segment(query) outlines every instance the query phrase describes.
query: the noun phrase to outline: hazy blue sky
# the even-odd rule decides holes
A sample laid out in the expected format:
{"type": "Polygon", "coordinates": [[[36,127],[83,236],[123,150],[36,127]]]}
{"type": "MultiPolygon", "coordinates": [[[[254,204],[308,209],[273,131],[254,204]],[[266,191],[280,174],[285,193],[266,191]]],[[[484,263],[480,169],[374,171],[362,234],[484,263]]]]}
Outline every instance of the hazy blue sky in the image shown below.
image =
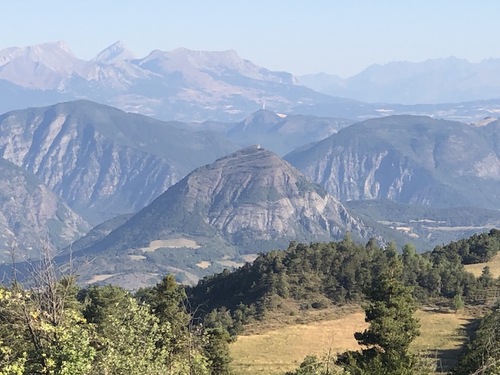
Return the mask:
{"type": "Polygon", "coordinates": [[[371,64],[400,60],[421,61],[431,58],[454,56],[476,62],[492,57],[500,58],[500,44],[498,40],[500,33],[500,0],[409,0],[405,1],[373,0],[311,0],[307,1],[281,0],[174,0],[120,0],[5,0],[1,2],[2,21],[0,25],[0,49],[12,46],[23,46],[60,40],[66,41],[76,56],[88,60],[113,42],[120,40],[138,57],[143,57],[153,49],[170,50],[180,47],[198,50],[219,50],[234,49],[243,57],[272,70],[284,70],[298,75],[323,71],[345,77],[359,72],[371,64]]]}

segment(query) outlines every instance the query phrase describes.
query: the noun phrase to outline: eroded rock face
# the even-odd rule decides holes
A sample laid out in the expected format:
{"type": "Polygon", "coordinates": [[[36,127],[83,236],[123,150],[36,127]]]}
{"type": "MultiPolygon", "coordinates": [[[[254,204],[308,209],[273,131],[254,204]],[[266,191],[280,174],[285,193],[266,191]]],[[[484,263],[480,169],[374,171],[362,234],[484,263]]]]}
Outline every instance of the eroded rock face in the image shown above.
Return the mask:
{"type": "Polygon", "coordinates": [[[307,234],[324,237],[335,237],[347,229],[353,229],[356,223],[337,201],[309,182],[293,167],[271,152],[255,146],[239,151],[217,161],[211,165],[193,172],[187,179],[185,183],[188,189],[184,198],[189,209],[200,199],[206,203],[208,224],[228,235],[235,235],[244,229],[256,233],[258,238],[267,240],[281,236],[286,237],[302,237],[307,234]]]}
{"type": "Polygon", "coordinates": [[[41,256],[46,248],[53,249],[60,248],[69,244],[84,234],[90,229],[90,225],[71,209],[67,205],[30,173],[25,171],[4,159],[0,159],[0,262],[11,261],[10,250],[14,251],[14,257],[18,261],[28,258],[41,256]]]}
{"type": "Polygon", "coordinates": [[[499,153],[493,141],[498,131],[494,122],[481,129],[466,124],[415,116],[392,116],[382,119],[371,120],[351,126],[305,150],[294,152],[284,157],[290,162],[333,195],[341,200],[389,199],[404,203],[426,204],[441,207],[472,205],[500,208],[500,197],[498,193],[498,185],[500,165],[499,153]]]}
{"type": "Polygon", "coordinates": [[[170,124],[142,116],[130,114],[109,107],[86,101],[78,101],[42,108],[11,112],[0,117],[0,156],[33,173],[58,195],[67,201],[72,208],[96,223],[122,213],[134,212],[142,208],[193,168],[235,149],[208,133],[197,133],[181,129],[170,124]]]}
{"type": "MultiPolygon", "coordinates": [[[[219,235],[233,245],[247,247],[257,241],[284,244],[292,240],[315,241],[334,239],[344,236],[348,230],[366,238],[367,229],[357,220],[351,216],[341,204],[317,185],[312,183],[293,167],[275,154],[256,145],[231,154],[203,167],[198,168],[172,187],[111,234],[106,241],[107,246],[129,248],[180,233],[208,238],[219,235]],[[133,239],[133,243],[124,244],[122,238],[133,239]]],[[[259,250],[266,250],[264,245],[259,250]]]]}

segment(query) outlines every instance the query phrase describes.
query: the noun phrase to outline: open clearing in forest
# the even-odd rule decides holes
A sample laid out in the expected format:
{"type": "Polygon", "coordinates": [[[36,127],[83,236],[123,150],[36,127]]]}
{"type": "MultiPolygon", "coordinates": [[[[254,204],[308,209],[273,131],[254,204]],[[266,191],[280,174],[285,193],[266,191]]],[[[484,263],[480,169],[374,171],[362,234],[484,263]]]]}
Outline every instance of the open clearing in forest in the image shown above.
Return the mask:
{"type": "Polygon", "coordinates": [[[484,267],[488,266],[489,267],[493,277],[496,278],[500,277],[500,253],[493,257],[491,261],[484,263],[473,264],[464,266],[465,269],[473,274],[477,277],[479,277],[480,276],[482,272],[484,267]]]}
{"type": "MultiPolygon", "coordinates": [[[[260,329],[255,334],[239,336],[236,342],[231,344],[230,348],[233,361],[232,366],[236,375],[266,374],[271,375],[283,374],[297,367],[307,354],[326,355],[329,351],[336,353],[360,348],[353,336],[354,332],[362,330],[368,326],[364,319],[364,313],[360,311],[354,311],[346,315],[334,319],[312,322],[305,324],[290,324],[279,327],[274,326],[268,330],[260,329]]],[[[437,359],[440,369],[446,369],[453,364],[466,337],[465,329],[472,319],[469,315],[435,311],[425,311],[419,310],[416,315],[420,319],[421,327],[421,336],[415,340],[412,346],[413,350],[431,358],[437,359]]]]}
{"type": "Polygon", "coordinates": [[[202,269],[206,269],[210,267],[211,266],[211,262],[207,261],[202,261],[198,263],[195,265],[202,269]]]}
{"type": "Polygon", "coordinates": [[[171,238],[173,239],[160,240],[156,240],[151,242],[148,247],[140,248],[144,252],[153,252],[160,248],[186,248],[195,249],[200,248],[196,241],[186,238],[171,238]]]}
{"type": "Polygon", "coordinates": [[[94,275],[92,278],[85,282],[88,284],[91,284],[103,281],[110,278],[115,276],[119,274],[97,274],[99,275],[94,275]]]}
{"type": "Polygon", "coordinates": [[[421,335],[415,339],[412,345],[414,351],[437,361],[437,370],[445,373],[454,365],[461,351],[463,345],[467,338],[467,328],[475,319],[474,317],[465,313],[444,312],[440,311],[425,311],[419,310],[415,316],[420,319],[421,329],[420,327],[421,335]]]}

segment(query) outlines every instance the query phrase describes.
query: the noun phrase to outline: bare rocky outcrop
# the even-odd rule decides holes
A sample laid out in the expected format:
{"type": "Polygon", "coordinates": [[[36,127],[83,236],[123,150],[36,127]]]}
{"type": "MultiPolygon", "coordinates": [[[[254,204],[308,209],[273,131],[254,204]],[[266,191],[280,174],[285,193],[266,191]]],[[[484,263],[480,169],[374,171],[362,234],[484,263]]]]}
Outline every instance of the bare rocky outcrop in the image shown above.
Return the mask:
{"type": "Polygon", "coordinates": [[[53,249],[62,248],[82,236],[90,229],[90,225],[71,209],[59,198],[30,173],[1,158],[0,160],[0,220],[0,263],[12,261],[10,251],[14,251],[14,256],[17,261],[43,255],[43,249],[48,246],[53,249]]]}

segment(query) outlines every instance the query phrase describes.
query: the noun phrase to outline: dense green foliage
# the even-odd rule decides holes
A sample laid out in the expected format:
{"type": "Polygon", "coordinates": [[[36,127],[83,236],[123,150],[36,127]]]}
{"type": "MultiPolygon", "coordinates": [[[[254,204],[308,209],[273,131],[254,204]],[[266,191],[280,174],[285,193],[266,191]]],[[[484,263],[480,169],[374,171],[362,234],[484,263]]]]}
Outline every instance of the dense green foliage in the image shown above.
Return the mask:
{"type": "Polygon", "coordinates": [[[189,313],[185,308],[185,296],[183,288],[177,284],[172,276],[168,276],[154,288],[144,291],[136,298],[126,291],[116,286],[93,286],[83,289],[77,288],[72,278],[57,279],[51,269],[47,268],[40,273],[42,277],[34,288],[26,290],[17,285],[0,288],[0,375],[23,375],[27,374],[54,375],[117,375],[121,374],[154,375],[188,375],[229,374],[229,358],[227,348],[229,336],[224,330],[215,331],[213,327],[206,327],[202,324],[194,324],[189,313]]]}
{"type": "MultiPolygon", "coordinates": [[[[466,272],[462,264],[487,260],[498,252],[500,231],[492,231],[438,247],[431,252],[419,255],[413,246],[406,244],[400,255],[393,243],[380,247],[373,238],[365,245],[356,244],[349,236],[339,242],[302,244],[292,242],[287,250],[262,254],[252,263],[232,272],[226,271],[203,279],[197,286],[187,289],[177,284],[173,276],[167,276],[154,287],[141,290],[134,295],[117,286],[94,286],[79,288],[72,277],[58,278],[50,261],[35,273],[33,285],[28,289],[16,284],[0,287],[0,375],[50,374],[103,375],[133,374],[230,375],[228,343],[251,319],[263,319],[270,310],[277,309],[287,300],[297,300],[302,309],[320,309],[333,302],[339,304],[353,302],[366,304],[366,319],[371,325],[366,331],[357,333],[356,338],[366,349],[359,353],[348,353],[337,362],[346,368],[340,370],[331,356],[325,359],[308,357],[293,374],[331,374],[335,371],[356,375],[373,374],[421,374],[423,369],[415,370],[416,360],[408,351],[409,345],[418,332],[418,323],[412,318],[417,303],[436,299],[445,300],[457,310],[465,303],[485,303],[489,291],[499,291],[500,280],[495,280],[487,266],[478,279],[466,272]]],[[[485,369],[484,374],[496,374],[499,359],[498,342],[499,313],[495,309],[483,322],[461,363],[468,372],[485,369]]],[[[466,374],[457,369],[457,375],[466,374]]]]}
{"type": "Polygon", "coordinates": [[[455,253],[460,257],[463,264],[472,264],[486,262],[496,255],[500,249],[500,230],[493,229],[488,233],[476,234],[467,239],[462,239],[451,243],[444,247],[444,251],[449,254],[453,254],[455,253]]]}
{"type": "MultiPolygon", "coordinates": [[[[371,290],[374,282],[388,267],[397,250],[393,243],[381,248],[372,238],[365,246],[355,243],[348,237],[341,242],[301,244],[292,242],[286,251],[273,251],[261,255],[251,264],[246,264],[239,269],[232,272],[227,271],[205,278],[188,291],[192,304],[199,307],[205,314],[215,309],[230,310],[231,319],[229,328],[235,334],[249,319],[262,318],[268,310],[278,307],[283,299],[293,299],[299,301],[304,308],[321,308],[331,301],[335,303],[359,302],[364,300],[366,291],[371,290]]],[[[489,259],[498,252],[500,245],[500,231],[492,230],[488,233],[473,236],[467,239],[436,247],[432,252],[418,254],[413,246],[406,244],[400,256],[402,264],[402,277],[405,285],[413,287],[413,296],[421,302],[434,298],[443,298],[452,299],[457,295],[468,303],[483,303],[486,297],[486,290],[497,286],[498,282],[486,274],[478,279],[464,270],[463,264],[473,261],[483,261],[489,259]]]]}
{"type": "Polygon", "coordinates": [[[410,344],[419,334],[419,323],[413,316],[416,310],[416,305],[412,293],[411,287],[405,286],[402,280],[402,264],[395,253],[389,261],[389,267],[381,273],[368,292],[369,304],[365,310],[366,314],[366,321],[370,324],[369,328],[361,332],[356,332],[355,337],[359,344],[365,347],[362,352],[354,351],[345,353],[340,357],[338,362],[344,366],[350,374],[357,375],[391,375],[414,374],[416,360],[409,350],[410,344]]]}
{"type": "Polygon", "coordinates": [[[497,305],[493,310],[482,319],[478,328],[476,331],[472,340],[469,344],[465,353],[460,360],[453,374],[458,375],[468,375],[472,374],[491,375],[495,375],[500,374],[500,309],[497,305]]]}

